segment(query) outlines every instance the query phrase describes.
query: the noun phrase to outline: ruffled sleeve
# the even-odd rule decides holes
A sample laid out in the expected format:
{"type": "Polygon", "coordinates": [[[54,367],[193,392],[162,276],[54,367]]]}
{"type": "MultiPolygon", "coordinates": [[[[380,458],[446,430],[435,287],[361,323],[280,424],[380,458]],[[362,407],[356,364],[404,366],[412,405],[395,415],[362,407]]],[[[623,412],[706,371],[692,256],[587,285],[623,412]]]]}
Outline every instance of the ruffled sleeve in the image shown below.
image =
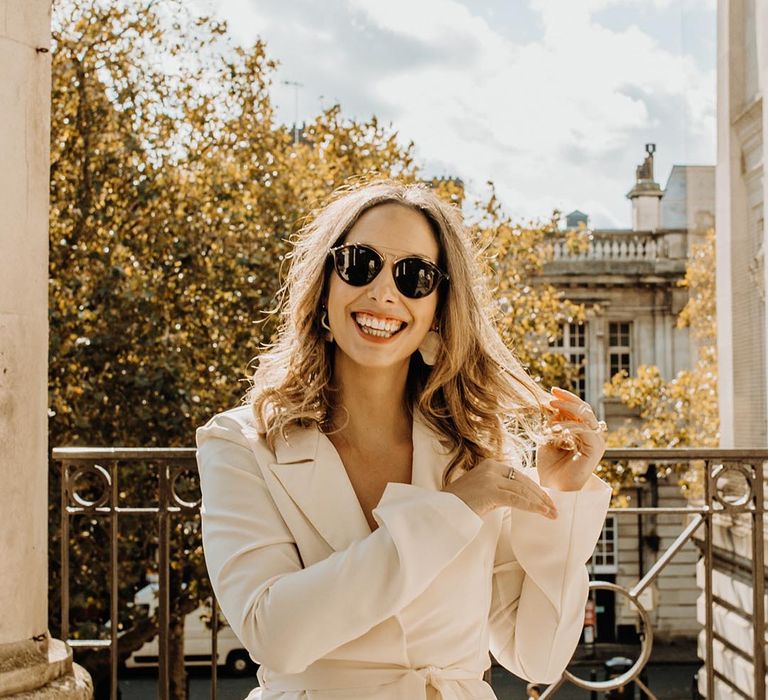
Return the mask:
{"type": "MultiPolygon", "coordinates": [[[[495,557],[489,625],[491,652],[500,663],[516,675],[533,682],[551,683],[560,678],[575,650],[581,634],[588,591],[588,573],[585,564],[591,556],[601,532],[611,497],[611,487],[593,473],[580,491],[562,491],[544,487],[557,506],[559,516],[554,521],[537,513],[514,508],[506,509],[495,557]]],[[[539,483],[537,469],[525,469],[524,473],[539,483]]]]}

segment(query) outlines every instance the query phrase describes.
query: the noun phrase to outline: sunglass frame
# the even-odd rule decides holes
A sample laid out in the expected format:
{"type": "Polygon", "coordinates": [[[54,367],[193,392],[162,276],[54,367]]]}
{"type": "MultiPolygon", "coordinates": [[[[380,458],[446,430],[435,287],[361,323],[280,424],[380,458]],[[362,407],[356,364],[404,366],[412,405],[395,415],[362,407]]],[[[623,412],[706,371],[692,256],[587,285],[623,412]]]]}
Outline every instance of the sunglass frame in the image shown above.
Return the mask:
{"type": "MultiPolygon", "coordinates": [[[[371,283],[383,270],[386,257],[375,248],[369,244],[351,242],[329,248],[328,254],[332,259],[334,270],[341,280],[351,286],[361,287],[371,283]],[[347,248],[364,248],[374,253],[379,258],[379,266],[374,276],[360,284],[355,284],[345,279],[339,271],[335,252],[347,248]]],[[[394,282],[399,292],[408,298],[413,299],[425,298],[436,291],[442,282],[449,280],[449,275],[431,261],[420,256],[411,254],[395,259],[392,264],[394,282]],[[394,274],[396,266],[400,263],[408,260],[416,260],[434,271],[436,278],[432,288],[424,295],[415,297],[405,293],[401,288],[398,280],[403,276],[394,274]]]]}

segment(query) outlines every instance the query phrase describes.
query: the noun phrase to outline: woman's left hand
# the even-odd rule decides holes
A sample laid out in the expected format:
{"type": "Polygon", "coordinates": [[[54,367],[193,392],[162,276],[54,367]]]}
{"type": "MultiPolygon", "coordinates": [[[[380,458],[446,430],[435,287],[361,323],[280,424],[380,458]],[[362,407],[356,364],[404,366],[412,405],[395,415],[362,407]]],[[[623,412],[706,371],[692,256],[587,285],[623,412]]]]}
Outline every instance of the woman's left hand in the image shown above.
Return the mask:
{"type": "Polygon", "coordinates": [[[555,387],[551,390],[554,396],[549,405],[553,410],[550,423],[554,438],[569,432],[577,450],[556,445],[559,440],[538,446],[536,453],[536,462],[541,486],[550,487],[561,491],[579,490],[583,487],[604,454],[606,443],[604,435],[605,424],[597,419],[590,405],[569,391],[555,387]]]}

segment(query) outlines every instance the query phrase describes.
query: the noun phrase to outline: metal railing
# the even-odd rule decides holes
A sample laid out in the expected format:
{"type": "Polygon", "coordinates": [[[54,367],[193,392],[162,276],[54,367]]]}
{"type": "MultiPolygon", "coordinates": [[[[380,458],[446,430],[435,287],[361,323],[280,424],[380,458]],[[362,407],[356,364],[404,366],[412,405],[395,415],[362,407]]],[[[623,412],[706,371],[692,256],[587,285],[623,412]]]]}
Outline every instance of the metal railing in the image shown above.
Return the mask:
{"type": "MultiPolygon", "coordinates": [[[[639,461],[650,465],[700,463],[703,470],[703,498],[685,507],[643,507],[609,508],[609,513],[619,516],[669,514],[687,515],[687,524],[642,578],[629,588],[606,581],[590,581],[591,590],[610,590],[623,595],[636,607],[643,629],[640,655],[631,668],[613,679],[602,681],[585,680],[566,670],[560,680],[533,697],[550,698],[566,681],[592,691],[608,691],[634,681],[649,698],[656,697],[639,677],[651,656],[653,633],[651,620],[639,597],[698,530],[703,529],[701,548],[704,560],[706,698],[715,698],[715,677],[743,697],[765,700],[765,633],[764,484],[763,463],[768,461],[768,450],[683,448],[679,449],[608,449],[603,461],[639,461]],[[752,658],[754,687],[751,695],[714,668],[714,640],[733,646],[714,630],[713,615],[714,519],[723,514],[748,518],[751,525],[751,556],[753,653],[752,658]],[[724,480],[739,475],[746,487],[736,498],[724,494],[724,480]]],[[[159,670],[159,697],[169,698],[168,650],[170,539],[170,518],[181,514],[198,519],[200,501],[186,499],[178,493],[177,482],[183,473],[196,476],[195,449],[89,448],[54,448],[53,459],[61,465],[61,638],[75,648],[110,650],[110,698],[117,698],[118,676],[118,539],[120,518],[129,515],[156,519],[158,546],[159,599],[158,604],[159,670]],[[103,519],[109,535],[109,575],[108,590],[110,609],[109,639],[70,638],[70,519],[81,513],[103,519]],[[157,506],[119,506],[120,480],[137,464],[149,464],[156,470],[157,506]],[[79,491],[78,483],[88,474],[92,494],[86,498],[79,491]]],[[[211,698],[217,698],[217,609],[212,599],[211,698]]]]}

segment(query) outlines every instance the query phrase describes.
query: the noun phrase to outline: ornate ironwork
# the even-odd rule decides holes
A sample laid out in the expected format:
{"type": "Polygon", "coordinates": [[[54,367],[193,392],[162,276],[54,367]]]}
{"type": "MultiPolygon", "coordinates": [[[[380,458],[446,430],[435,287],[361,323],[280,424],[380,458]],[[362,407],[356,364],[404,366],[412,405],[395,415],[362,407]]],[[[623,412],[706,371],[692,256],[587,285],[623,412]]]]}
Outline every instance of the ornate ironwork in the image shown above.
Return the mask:
{"type": "MultiPolygon", "coordinates": [[[[168,698],[169,542],[170,518],[178,514],[199,517],[200,498],[190,500],[178,492],[180,478],[187,474],[196,482],[195,449],[87,448],[55,448],[52,457],[61,464],[61,586],[62,620],[61,637],[74,647],[109,648],[111,656],[111,698],[117,698],[117,667],[118,571],[117,550],[119,517],[128,514],[157,518],[159,545],[159,697],[168,698]],[[76,514],[103,516],[108,525],[110,573],[109,590],[111,619],[110,640],[69,638],[69,550],[70,518],[76,514]],[[122,507],[118,505],[120,471],[130,463],[150,463],[157,471],[158,503],[156,507],[122,507]],[[82,481],[90,479],[91,496],[82,495],[82,481]]],[[[630,588],[606,581],[590,581],[590,590],[611,590],[626,597],[637,610],[643,629],[641,650],[632,667],[617,677],[605,681],[585,680],[566,670],[560,680],[530,697],[549,698],[566,682],[594,691],[608,691],[634,681],[651,699],[656,697],[641,679],[641,673],[651,657],[653,638],[651,618],[638,598],[699,529],[703,530],[701,548],[704,560],[706,696],[715,698],[715,677],[726,683],[730,682],[714,669],[714,640],[722,640],[715,632],[713,622],[713,518],[723,514],[747,518],[751,524],[752,626],[754,648],[752,656],[754,688],[747,690],[733,687],[734,691],[757,700],[765,700],[765,624],[764,489],[763,463],[768,461],[768,450],[683,449],[612,449],[607,451],[603,461],[630,460],[656,464],[704,461],[704,498],[699,504],[685,507],[644,507],[610,508],[609,513],[622,517],[632,515],[680,514],[688,516],[687,524],[646,573],[630,588]],[[742,490],[734,494],[734,476],[742,480],[742,490]]],[[[217,656],[218,615],[212,614],[211,698],[217,697],[217,656]]],[[[211,610],[219,611],[214,598],[211,610]]]]}

